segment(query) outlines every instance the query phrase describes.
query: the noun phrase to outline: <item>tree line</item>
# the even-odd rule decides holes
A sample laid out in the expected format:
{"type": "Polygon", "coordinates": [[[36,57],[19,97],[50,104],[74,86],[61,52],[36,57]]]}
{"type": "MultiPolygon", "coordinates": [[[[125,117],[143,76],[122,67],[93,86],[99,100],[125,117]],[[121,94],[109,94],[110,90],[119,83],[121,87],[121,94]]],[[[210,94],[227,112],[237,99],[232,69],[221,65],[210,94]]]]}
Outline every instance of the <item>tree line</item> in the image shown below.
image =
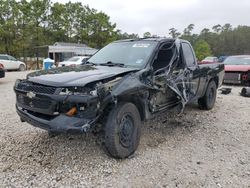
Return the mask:
{"type": "MultiPolygon", "coordinates": [[[[109,16],[103,12],[92,8],[79,2],[74,3],[70,2],[64,4],[59,2],[53,3],[49,0],[0,0],[0,53],[6,53],[17,57],[34,56],[38,46],[51,45],[57,42],[64,42],[85,43],[91,47],[100,48],[112,41],[120,39],[139,38],[139,35],[135,33],[130,34],[117,29],[116,24],[111,22],[109,16]]],[[[198,34],[193,34],[194,24],[190,24],[184,29],[182,33],[178,31],[174,28],[170,28],[166,35],[176,38],[182,38],[191,42],[200,60],[206,56],[211,55],[219,56],[223,55],[240,54],[250,54],[250,26],[239,26],[234,28],[229,24],[221,25],[217,24],[211,29],[205,28],[198,34]]],[[[147,37],[158,37],[147,32],[142,36],[147,37]]]]}
{"type": "MultiPolygon", "coordinates": [[[[213,55],[218,57],[220,56],[239,55],[246,54],[250,54],[250,27],[245,25],[241,26],[234,27],[228,23],[223,25],[218,24],[213,26],[212,29],[206,28],[202,29],[200,33],[196,34],[192,33],[195,26],[194,24],[190,24],[184,29],[182,33],[175,28],[170,28],[168,34],[173,38],[179,38],[188,40],[193,46],[196,53],[197,59],[201,60],[207,56],[213,55]]],[[[144,37],[153,36],[148,32],[144,33],[144,37]]]]}
{"type": "Polygon", "coordinates": [[[49,0],[22,0],[18,1],[14,0],[0,0],[0,53],[5,53],[17,56],[22,56],[27,52],[32,56],[36,47],[46,45],[50,45],[56,42],[64,42],[85,43],[93,47],[99,48],[114,40],[121,38],[121,31],[116,29],[116,24],[111,22],[109,16],[105,13],[92,8],[79,2],[75,3],[69,2],[65,4],[59,3],[53,3],[49,0]]]}

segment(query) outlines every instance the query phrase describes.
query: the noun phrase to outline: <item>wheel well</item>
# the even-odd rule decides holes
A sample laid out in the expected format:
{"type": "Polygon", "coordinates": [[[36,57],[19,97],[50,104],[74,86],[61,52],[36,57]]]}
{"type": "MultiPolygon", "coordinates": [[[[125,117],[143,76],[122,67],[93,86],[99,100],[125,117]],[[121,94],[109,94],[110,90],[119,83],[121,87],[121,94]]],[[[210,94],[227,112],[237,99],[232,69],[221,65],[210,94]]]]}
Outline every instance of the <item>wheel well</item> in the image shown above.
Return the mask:
{"type": "Polygon", "coordinates": [[[211,78],[209,82],[214,81],[216,85],[216,89],[217,88],[219,87],[219,80],[218,76],[211,78]]]}
{"type": "Polygon", "coordinates": [[[145,120],[145,111],[144,106],[142,100],[138,97],[129,97],[124,98],[120,98],[119,97],[118,102],[129,102],[134,104],[137,108],[139,112],[140,116],[140,117],[142,121],[145,120]]]}
{"type": "MultiPolygon", "coordinates": [[[[143,103],[139,97],[119,97],[121,98],[117,98],[117,102],[119,103],[124,102],[133,103],[137,108],[139,112],[140,116],[140,118],[142,121],[145,120],[145,111],[143,103]]],[[[102,116],[101,117],[101,119],[105,119],[108,115],[110,111],[111,111],[113,107],[114,109],[115,103],[113,102],[108,103],[105,107],[105,111],[104,109],[102,116]]]]}

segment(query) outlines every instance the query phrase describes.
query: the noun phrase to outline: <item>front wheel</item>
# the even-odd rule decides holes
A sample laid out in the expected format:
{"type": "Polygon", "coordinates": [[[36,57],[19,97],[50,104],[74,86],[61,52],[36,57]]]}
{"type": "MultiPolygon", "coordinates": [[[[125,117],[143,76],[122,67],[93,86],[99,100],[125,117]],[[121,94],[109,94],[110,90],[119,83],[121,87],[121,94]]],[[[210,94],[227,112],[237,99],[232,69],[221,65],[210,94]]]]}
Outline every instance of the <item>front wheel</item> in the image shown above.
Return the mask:
{"type": "Polygon", "coordinates": [[[113,157],[118,158],[125,158],[129,156],[134,153],[137,148],[139,144],[141,131],[141,120],[140,115],[137,108],[134,104],[130,103],[122,103],[117,106],[113,108],[113,109],[109,114],[108,119],[105,126],[105,145],[108,151],[113,157]]]}
{"type": "Polygon", "coordinates": [[[25,71],[25,67],[22,63],[19,67],[19,71],[25,71]]]}
{"type": "Polygon", "coordinates": [[[203,109],[209,110],[213,108],[216,100],[217,90],[216,83],[214,81],[210,81],[208,85],[204,96],[198,100],[199,106],[203,109]]]}

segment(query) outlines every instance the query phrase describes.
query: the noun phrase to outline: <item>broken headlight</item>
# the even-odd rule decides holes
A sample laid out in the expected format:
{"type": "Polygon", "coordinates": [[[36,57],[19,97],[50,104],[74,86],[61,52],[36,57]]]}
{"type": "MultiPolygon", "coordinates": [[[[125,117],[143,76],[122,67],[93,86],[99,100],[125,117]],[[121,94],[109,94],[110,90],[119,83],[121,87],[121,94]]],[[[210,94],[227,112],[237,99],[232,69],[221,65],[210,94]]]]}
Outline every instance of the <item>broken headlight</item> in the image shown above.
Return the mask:
{"type": "Polygon", "coordinates": [[[84,95],[82,96],[86,95],[90,95],[95,96],[97,95],[97,90],[95,89],[84,87],[70,87],[68,88],[62,88],[59,94],[60,95],[84,95]]]}

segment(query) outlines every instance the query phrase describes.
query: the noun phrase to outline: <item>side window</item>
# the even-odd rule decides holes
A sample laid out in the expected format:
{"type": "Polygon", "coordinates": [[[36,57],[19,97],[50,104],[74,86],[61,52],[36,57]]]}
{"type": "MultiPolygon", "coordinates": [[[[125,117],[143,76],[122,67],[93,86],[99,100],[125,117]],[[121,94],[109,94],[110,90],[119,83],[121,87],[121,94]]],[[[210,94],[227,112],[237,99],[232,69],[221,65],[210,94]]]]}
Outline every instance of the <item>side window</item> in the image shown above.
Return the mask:
{"type": "Polygon", "coordinates": [[[193,51],[188,43],[182,43],[183,54],[186,61],[187,66],[190,67],[194,66],[195,64],[195,58],[193,52],[193,51]]]}
{"type": "Polygon", "coordinates": [[[165,67],[169,64],[171,59],[173,55],[172,49],[169,47],[173,44],[171,43],[167,44],[166,44],[162,46],[157,55],[157,57],[153,64],[153,70],[156,71],[165,67]]]}
{"type": "Polygon", "coordinates": [[[17,61],[16,60],[14,57],[10,56],[8,56],[9,60],[13,61],[17,61]]]}
{"type": "Polygon", "coordinates": [[[8,60],[8,57],[5,55],[0,55],[0,60],[8,60]]]}

